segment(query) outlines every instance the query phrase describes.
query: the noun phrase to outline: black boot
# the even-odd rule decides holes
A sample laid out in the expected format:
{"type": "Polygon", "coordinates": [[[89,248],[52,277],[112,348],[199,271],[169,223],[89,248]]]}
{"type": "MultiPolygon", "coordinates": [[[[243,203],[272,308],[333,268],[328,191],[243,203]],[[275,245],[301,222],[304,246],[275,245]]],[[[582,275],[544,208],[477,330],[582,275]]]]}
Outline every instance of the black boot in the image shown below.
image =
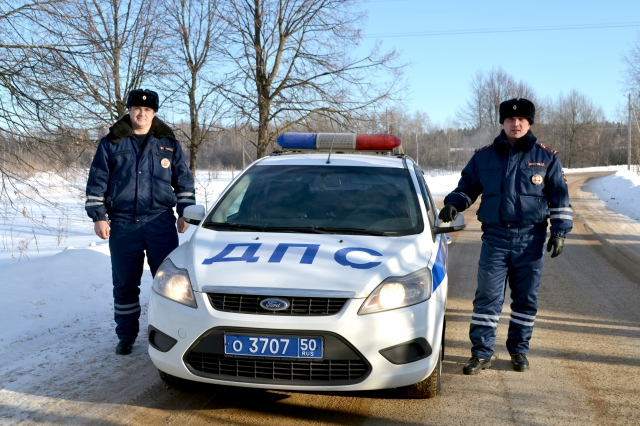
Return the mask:
{"type": "Polygon", "coordinates": [[[518,353],[519,354],[511,354],[511,362],[514,370],[519,372],[523,372],[527,370],[529,370],[529,363],[526,357],[526,354],[522,354],[518,353]]]}
{"type": "Polygon", "coordinates": [[[486,359],[480,358],[476,356],[472,356],[466,364],[463,369],[463,373],[466,375],[474,375],[479,373],[483,369],[487,369],[491,367],[491,359],[486,359]]]}
{"type": "Polygon", "coordinates": [[[116,348],[116,354],[123,355],[127,355],[131,353],[135,339],[122,338],[119,342],[116,348]]]}

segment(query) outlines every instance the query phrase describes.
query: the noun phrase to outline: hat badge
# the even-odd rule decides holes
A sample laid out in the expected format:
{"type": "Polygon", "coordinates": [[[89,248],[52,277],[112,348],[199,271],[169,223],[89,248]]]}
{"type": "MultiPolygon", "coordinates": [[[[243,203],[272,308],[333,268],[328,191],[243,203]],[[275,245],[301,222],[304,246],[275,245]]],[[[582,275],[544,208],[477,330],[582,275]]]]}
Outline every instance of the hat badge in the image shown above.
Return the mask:
{"type": "Polygon", "coordinates": [[[146,95],[143,95],[142,98],[144,100],[146,100],[146,95]]]}
{"type": "Polygon", "coordinates": [[[513,110],[516,110],[517,108],[517,107],[515,104],[513,107],[513,110]]]}

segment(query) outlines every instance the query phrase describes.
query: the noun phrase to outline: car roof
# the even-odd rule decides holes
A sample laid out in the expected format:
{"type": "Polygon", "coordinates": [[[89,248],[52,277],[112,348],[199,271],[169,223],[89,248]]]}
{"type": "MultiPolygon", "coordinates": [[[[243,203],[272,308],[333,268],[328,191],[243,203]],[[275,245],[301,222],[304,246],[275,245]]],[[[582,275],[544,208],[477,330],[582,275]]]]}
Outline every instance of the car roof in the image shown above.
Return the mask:
{"type": "Polygon", "coordinates": [[[395,155],[348,154],[337,153],[333,152],[330,158],[330,164],[327,164],[329,153],[311,154],[304,153],[302,154],[280,155],[266,157],[257,163],[256,166],[277,165],[333,166],[349,166],[372,167],[397,168],[404,168],[403,158],[395,155]]]}

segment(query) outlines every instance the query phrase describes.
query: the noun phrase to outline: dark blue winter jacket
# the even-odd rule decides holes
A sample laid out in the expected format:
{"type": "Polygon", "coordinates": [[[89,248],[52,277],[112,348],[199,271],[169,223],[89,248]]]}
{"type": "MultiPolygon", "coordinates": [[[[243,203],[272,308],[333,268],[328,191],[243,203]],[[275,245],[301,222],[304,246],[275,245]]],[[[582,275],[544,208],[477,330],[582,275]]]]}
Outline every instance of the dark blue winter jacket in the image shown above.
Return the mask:
{"type": "Polygon", "coordinates": [[[186,163],[180,143],[176,140],[172,131],[164,122],[154,117],[147,141],[142,150],[133,134],[130,118],[126,115],[110,128],[109,134],[101,140],[91,166],[86,191],[87,199],[85,205],[86,213],[95,221],[108,219],[123,222],[146,222],[177,205],[177,213],[181,217],[185,207],[195,203],[194,180],[186,163]]]}
{"type": "Polygon", "coordinates": [[[568,190],[560,162],[556,156],[557,152],[539,143],[531,131],[521,138],[512,146],[502,131],[492,144],[477,150],[463,171],[457,188],[444,199],[445,204],[454,204],[459,211],[464,211],[482,194],[481,203],[477,213],[478,219],[485,225],[504,227],[524,227],[544,223],[550,217],[551,225],[551,235],[564,237],[573,227],[573,214],[569,199],[568,190]]]}

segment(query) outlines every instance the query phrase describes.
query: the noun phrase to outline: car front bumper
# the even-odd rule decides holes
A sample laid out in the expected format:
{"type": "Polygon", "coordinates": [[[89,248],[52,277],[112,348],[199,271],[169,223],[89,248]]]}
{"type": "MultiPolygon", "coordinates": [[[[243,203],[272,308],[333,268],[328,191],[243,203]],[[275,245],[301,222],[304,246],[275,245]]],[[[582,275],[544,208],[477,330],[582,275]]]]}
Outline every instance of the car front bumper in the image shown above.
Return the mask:
{"type": "Polygon", "coordinates": [[[149,354],[157,369],[174,376],[195,381],[235,386],[289,390],[337,391],[382,389],[409,385],[425,379],[436,367],[444,323],[444,304],[435,297],[416,305],[389,311],[365,315],[356,315],[364,299],[350,299],[338,314],[325,316],[302,316],[243,314],[224,312],[213,309],[205,293],[195,293],[198,309],[182,305],[158,295],[152,291],[149,303],[149,326],[170,337],[175,343],[166,353],[150,345],[149,354]],[[251,357],[231,357],[213,353],[220,352],[219,343],[225,331],[277,336],[289,335],[312,336],[323,336],[325,343],[325,359],[319,364],[306,360],[286,360],[258,359],[251,357]],[[363,374],[350,376],[337,375],[332,378],[321,374],[319,379],[286,380],[281,377],[266,378],[264,371],[252,378],[247,368],[264,368],[269,364],[276,369],[287,367],[297,370],[301,367],[324,370],[367,369],[363,374]],[[379,352],[384,349],[425,339],[430,352],[416,361],[400,364],[392,362],[379,352]],[[344,359],[331,362],[331,357],[360,359],[364,362],[344,365],[344,359]],[[234,365],[246,371],[236,377],[228,374],[234,365]],[[344,346],[351,350],[352,355],[343,356],[330,354],[345,353],[344,346]],[[226,373],[222,375],[219,367],[210,365],[222,363],[226,373]],[[202,351],[211,352],[201,363],[202,351]]]}

